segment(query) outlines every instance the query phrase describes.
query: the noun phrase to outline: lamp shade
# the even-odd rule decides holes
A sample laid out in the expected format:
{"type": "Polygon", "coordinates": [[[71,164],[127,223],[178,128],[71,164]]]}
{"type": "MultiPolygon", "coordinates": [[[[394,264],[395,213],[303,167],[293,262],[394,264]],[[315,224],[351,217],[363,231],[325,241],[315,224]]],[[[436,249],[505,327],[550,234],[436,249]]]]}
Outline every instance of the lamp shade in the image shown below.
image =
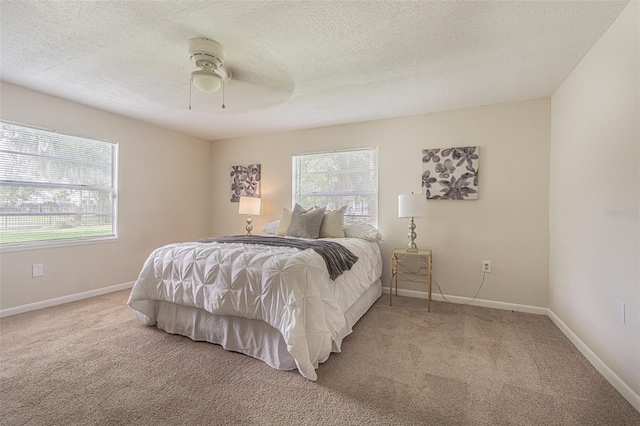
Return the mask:
{"type": "Polygon", "coordinates": [[[260,214],[261,204],[261,198],[251,197],[240,197],[239,203],[239,207],[238,214],[253,215],[255,216],[260,214]]]}
{"type": "Polygon", "coordinates": [[[218,90],[222,86],[222,81],[220,77],[210,72],[203,70],[199,70],[197,71],[193,71],[191,75],[192,80],[195,86],[200,90],[207,93],[212,93],[218,90]]]}
{"type": "Polygon", "coordinates": [[[415,217],[421,217],[426,216],[426,197],[422,194],[404,194],[398,196],[398,217],[404,218],[415,217]]]}

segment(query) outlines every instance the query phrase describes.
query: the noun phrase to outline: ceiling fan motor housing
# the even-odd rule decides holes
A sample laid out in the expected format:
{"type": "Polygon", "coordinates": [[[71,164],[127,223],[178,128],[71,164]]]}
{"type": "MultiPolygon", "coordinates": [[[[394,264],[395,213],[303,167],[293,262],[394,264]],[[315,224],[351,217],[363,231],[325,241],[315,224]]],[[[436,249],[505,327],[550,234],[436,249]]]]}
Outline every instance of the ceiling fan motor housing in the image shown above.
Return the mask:
{"type": "Polygon", "coordinates": [[[204,38],[196,38],[189,40],[188,49],[190,59],[197,67],[205,69],[215,70],[222,67],[226,59],[226,49],[216,41],[204,38]]]}

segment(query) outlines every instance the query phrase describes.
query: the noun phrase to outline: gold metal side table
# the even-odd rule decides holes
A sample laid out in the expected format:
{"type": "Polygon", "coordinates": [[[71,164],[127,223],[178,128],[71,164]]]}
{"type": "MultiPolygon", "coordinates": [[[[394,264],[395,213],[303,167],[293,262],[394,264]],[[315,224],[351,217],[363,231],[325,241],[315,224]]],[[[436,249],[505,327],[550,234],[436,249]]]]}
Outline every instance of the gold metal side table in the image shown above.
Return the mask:
{"type": "Polygon", "coordinates": [[[390,270],[390,286],[389,290],[390,296],[390,307],[392,304],[394,279],[395,281],[395,292],[397,297],[398,285],[398,280],[417,282],[427,284],[428,290],[428,303],[427,301],[428,313],[430,309],[432,294],[432,250],[424,249],[420,249],[416,252],[408,252],[404,249],[399,249],[395,248],[391,255],[390,270]]]}

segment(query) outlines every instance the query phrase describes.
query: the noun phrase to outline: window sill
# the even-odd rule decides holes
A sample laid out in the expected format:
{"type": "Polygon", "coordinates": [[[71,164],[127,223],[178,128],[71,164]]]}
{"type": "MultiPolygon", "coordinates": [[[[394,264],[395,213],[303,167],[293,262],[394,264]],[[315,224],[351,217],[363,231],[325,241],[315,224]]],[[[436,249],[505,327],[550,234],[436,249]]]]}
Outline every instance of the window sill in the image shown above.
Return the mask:
{"type": "Polygon", "coordinates": [[[31,250],[37,250],[68,247],[84,245],[100,244],[109,243],[113,243],[118,241],[118,236],[113,237],[109,237],[90,239],[70,241],[54,241],[46,242],[28,243],[12,246],[0,246],[0,253],[13,252],[31,250]]]}

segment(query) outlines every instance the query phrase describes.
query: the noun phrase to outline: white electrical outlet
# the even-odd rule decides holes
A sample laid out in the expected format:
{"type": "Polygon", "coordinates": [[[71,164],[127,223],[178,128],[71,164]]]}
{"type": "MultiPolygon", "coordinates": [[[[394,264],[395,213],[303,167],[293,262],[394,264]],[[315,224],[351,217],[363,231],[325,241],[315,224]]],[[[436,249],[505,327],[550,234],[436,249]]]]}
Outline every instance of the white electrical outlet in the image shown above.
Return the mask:
{"type": "Polygon", "coordinates": [[[42,277],[44,274],[43,264],[36,264],[32,265],[32,277],[34,278],[38,277],[42,277]]]}
{"type": "Polygon", "coordinates": [[[490,273],[491,271],[491,261],[487,260],[483,260],[482,263],[482,272],[485,273],[490,273]]]}

